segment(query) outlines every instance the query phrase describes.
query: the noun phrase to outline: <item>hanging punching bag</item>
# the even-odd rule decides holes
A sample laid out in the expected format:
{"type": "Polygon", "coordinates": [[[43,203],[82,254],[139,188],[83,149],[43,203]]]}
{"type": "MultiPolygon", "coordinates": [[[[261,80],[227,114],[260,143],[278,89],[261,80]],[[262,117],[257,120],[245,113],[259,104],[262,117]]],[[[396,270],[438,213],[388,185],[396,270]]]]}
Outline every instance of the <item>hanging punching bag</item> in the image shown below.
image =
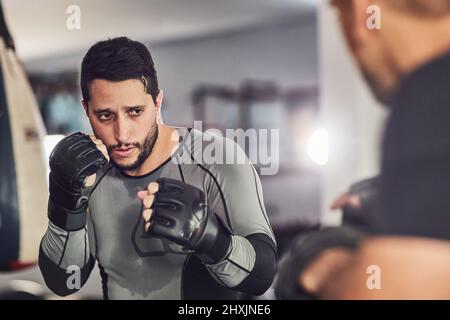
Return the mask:
{"type": "Polygon", "coordinates": [[[47,220],[46,216],[48,192],[43,142],[45,135],[45,130],[34,95],[32,91],[23,68],[15,53],[13,40],[8,30],[0,3],[0,271],[7,271],[19,269],[33,264],[37,261],[39,244],[41,238],[45,231],[47,220]]]}

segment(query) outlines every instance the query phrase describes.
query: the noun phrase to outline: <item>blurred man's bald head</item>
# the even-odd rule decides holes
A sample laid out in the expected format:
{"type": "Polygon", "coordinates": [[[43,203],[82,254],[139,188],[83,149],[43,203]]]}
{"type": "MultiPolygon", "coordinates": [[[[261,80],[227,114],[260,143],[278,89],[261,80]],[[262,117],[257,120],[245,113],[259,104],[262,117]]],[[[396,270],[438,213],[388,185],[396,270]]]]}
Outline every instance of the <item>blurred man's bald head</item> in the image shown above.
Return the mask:
{"type": "MultiPolygon", "coordinates": [[[[382,0],[378,1],[374,0],[375,1],[371,1],[373,5],[381,1],[388,5],[393,9],[401,10],[404,14],[412,14],[418,16],[433,16],[435,17],[447,14],[450,12],[450,0],[382,0]]],[[[333,5],[351,5],[352,0],[331,0],[333,5]]]]}
{"type": "Polygon", "coordinates": [[[351,52],[355,57],[364,76],[379,101],[388,104],[398,84],[399,79],[414,70],[421,65],[450,50],[450,0],[333,0],[332,3],[338,10],[340,21],[342,27],[351,52]],[[378,7],[379,16],[381,28],[375,29],[369,28],[367,23],[371,16],[371,10],[367,10],[373,5],[378,7]]]}
{"type": "Polygon", "coordinates": [[[450,10],[450,0],[387,0],[388,4],[397,9],[402,10],[406,13],[412,14],[423,17],[427,16],[430,17],[438,17],[444,15],[449,14],[450,10]]]}

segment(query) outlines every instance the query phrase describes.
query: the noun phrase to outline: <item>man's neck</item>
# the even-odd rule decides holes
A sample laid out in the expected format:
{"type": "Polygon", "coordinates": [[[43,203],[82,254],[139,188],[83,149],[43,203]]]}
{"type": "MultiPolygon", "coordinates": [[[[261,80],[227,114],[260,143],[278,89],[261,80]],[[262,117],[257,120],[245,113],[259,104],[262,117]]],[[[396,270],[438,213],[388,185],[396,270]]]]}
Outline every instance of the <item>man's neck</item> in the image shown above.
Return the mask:
{"type": "Polygon", "coordinates": [[[158,136],[153,150],[150,155],[143,163],[138,169],[131,171],[125,171],[126,174],[132,176],[141,176],[149,173],[157,168],[169,158],[171,157],[179,142],[179,135],[177,129],[172,127],[167,126],[163,124],[158,124],[158,136]]]}

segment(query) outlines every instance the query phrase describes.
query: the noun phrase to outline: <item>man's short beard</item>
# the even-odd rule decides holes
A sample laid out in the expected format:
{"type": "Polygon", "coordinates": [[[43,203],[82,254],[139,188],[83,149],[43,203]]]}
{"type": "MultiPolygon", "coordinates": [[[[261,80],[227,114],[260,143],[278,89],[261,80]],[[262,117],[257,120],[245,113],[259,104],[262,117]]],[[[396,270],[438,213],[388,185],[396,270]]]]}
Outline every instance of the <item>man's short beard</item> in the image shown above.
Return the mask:
{"type": "MultiPolygon", "coordinates": [[[[134,163],[125,165],[120,164],[114,161],[113,157],[111,156],[111,161],[115,167],[122,171],[133,171],[138,169],[150,155],[154,148],[158,135],[158,127],[156,123],[155,123],[150,130],[149,134],[146,137],[142,145],[139,143],[131,143],[131,145],[137,147],[140,151],[136,160],[134,163]]],[[[112,146],[108,146],[108,150],[111,155],[113,149],[124,145],[114,145],[112,146]]]]}

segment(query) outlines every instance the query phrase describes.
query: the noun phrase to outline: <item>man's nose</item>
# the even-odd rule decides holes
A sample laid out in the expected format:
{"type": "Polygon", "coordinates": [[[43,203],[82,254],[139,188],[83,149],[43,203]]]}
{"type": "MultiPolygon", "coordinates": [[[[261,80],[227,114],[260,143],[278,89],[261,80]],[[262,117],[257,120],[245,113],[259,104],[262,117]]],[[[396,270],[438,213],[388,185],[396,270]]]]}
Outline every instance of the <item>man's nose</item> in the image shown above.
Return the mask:
{"type": "Polygon", "coordinates": [[[126,119],[120,117],[116,120],[114,129],[115,133],[115,139],[121,143],[128,143],[129,141],[129,126],[126,120],[126,119]]]}

